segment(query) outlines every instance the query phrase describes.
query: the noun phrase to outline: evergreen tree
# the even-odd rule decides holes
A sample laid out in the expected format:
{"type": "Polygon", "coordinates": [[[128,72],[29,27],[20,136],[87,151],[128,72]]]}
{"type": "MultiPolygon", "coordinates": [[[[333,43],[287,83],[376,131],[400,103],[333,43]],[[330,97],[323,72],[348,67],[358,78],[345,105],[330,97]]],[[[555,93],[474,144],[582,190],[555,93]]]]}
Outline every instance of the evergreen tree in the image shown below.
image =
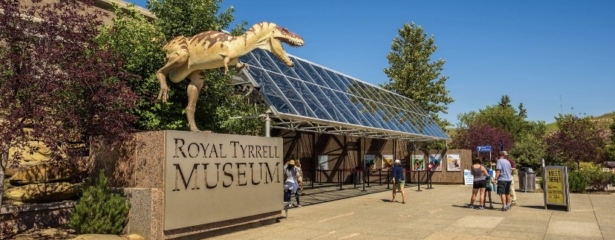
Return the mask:
{"type": "Polygon", "coordinates": [[[527,110],[524,108],[523,103],[519,103],[518,108],[518,116],[520,116],[520,117],[525,119],[526,117],[527,119],[527,110]]]}
{"type": "Polygon", "coordinates": [[[437,49],[433,36],[428,38],[422,27],[411,24],[405,23],[403,27],[398,30],[398,36],[393,39],[390,52],[387,56],[390,66],[384,70],[385,74],[389,77],[389,82],[382,85],[383,88],[413,99],[418,106],[425,111],[444,129],[449,123],[438,116],[438,113],[447,113],[448,105],[454,101],[448,94],[445,84],[449,77],[441,75],[445,61],[441,59],[435,61],[431,61],[431,56],[437,49]]]}
{"type": "Polygon", "coordinates": [[[91,185],[85,186],[82,195],[71,214],[69,222],[69,226],[74,229],[80,234],[94,233],[97,234],[120,234],[124,228],[127,221],[130,205],[125,197],[117,193],[112,192],[108,187],[106,178],[102,171],[95,183],[91,185]]]}
{"type": "Polygon", "coordinates": [[[508,95],[503,95],[501,98],[500,102],[497,104],[502,108],[512,108],[512,106],[510,102],[510,99],[508,95]]]}

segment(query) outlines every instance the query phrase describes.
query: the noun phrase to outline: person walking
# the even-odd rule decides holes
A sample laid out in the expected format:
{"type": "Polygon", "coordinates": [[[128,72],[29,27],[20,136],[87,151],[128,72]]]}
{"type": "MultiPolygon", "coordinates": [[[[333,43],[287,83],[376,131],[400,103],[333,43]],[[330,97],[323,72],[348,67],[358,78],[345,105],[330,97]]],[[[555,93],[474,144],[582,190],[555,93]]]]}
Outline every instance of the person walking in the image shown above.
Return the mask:
{"type": "Polygon", "coordinates": [[[504,157],[509,154],[505,151],[499,151],[499,158],[496,163],[496,174],[494,179],[494,183],[497,183],[497,191],[498,195],[500,195],[502,203],[502,211],[507,211],[511,208],[510,187],[512,179],[512,169],[509,161],[504,157]]]}
{"type": "Polygon", "coordinates": [[[474,203],[476,199],[476,195],[480,193],[479,198],[479,205],[477,209],[482,210],[484,209],[485,201],[486,177],[489,175],[486,169],[482,166],[481,161],[478,157],[473,160],[473,164],[470,171],[474,178],[473,186],[470,204],[467,205],[468,208],[474,208],[474,203]]]}
{"type": "Polygon", "coordinates": [[[394,161],[393,172],[393,178],[392,180],[394,184],[392,194],[392,198],[391,202],[395,202],[396,192],[398,188],[401,193],[402,197],[402,203],[405,204],[405,194],[404,187],[405,183],[404,174],[404,170],[399,159],[398,159],[394,161]]]}
{"type": "Polygon", "coordinates": [[[301,168],[301,164],[299,159],[297,159],[295,163],[295,167],[297,172],[298,190],[298,194],[300,195],[304,195],[303,192],[304,187],[303,178],[303,173],[301,168]]]}
{"type": "Polygon", "coordinates": [[[301,207],[299,194],[297,193],[298,187],[297,170],[295,166],[295,161],[291,159],[284,166],[285,183],[284,186],[284,201],[290,205],[291,205],[291,195],[294,194],[297,203],[296,207],[301,207]]]}

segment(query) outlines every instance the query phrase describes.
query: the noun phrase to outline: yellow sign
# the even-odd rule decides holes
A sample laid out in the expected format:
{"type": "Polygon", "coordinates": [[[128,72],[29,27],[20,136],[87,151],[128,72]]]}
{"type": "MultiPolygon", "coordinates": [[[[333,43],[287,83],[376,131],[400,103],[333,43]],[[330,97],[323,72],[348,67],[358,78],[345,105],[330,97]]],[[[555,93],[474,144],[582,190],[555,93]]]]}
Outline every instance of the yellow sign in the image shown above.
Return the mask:
{"type": "Polygon", "coordinates": [[[547,168],[546,173],[546,180],[545,178],[547,190],[547,204],[555,203],[556,204],[565,204],[564,181],[563,173],[563,169],[547,168]]]}

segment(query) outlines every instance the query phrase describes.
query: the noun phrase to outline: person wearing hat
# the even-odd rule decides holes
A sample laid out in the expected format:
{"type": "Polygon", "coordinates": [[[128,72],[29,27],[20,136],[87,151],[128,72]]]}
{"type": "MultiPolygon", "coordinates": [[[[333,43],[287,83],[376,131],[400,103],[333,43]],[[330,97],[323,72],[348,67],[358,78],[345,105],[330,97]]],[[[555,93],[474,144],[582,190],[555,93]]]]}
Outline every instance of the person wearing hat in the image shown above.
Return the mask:
{"type": "Polygon", "coordinates": [[[392,180],[394,184],[393,189],[391,202],[395,202],[396,193],[399,188],[400,193],[401,191],[402,197],[402,203],[405,204],[405,194],[404,187],[405,183],[404,174],[404,170],[402,166],[401,162],[398,158],[394,163],[393,168],[393,178],[392,180]]]}
{"type": "Polygon", "coordinates": [[[503,211],[507,211],[511,208],[510,187],[512,179],[512,168],[510,162],[504,157],[509,154],[505,151],[499,151],[499,157],[496,163],[496,174],[494,179],[494,183],[497,183],[497,193],[501,198],[503,206],[501,210],[503,211]]]}
{"type": "Polygon", "coordinates": [[[287,161],[284,167],[285,182],[284,185],[284,201],[290,205],[291,205],[291,195],[294,193],[297,204],[297,207],[301,207],[300,202],[300,198],[298,192],[298,178],[297,180],[298,172],[295,166],[295,161],[291,159],[291,160],[287,161]]]}

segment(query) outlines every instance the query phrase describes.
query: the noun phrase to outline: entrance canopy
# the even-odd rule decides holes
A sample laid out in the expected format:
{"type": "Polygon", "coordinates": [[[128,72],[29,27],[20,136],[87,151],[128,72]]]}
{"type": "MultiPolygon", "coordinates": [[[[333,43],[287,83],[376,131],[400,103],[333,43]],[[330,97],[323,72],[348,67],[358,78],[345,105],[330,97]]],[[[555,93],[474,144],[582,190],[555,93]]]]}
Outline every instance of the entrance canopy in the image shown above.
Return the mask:
{"type": "Polygon", "coordinates": [[[308,61],[294,56],[289,56],[295,64],[295,68],[289,68],[269,52],[258,49],[242,57],[241,61],[249,66],[238,75],[234,77],[234,82],[248,82],[260,89],[260,93],[272,112],[270,117],[275,120],[274,128],[332,134],[384,139],[401,139],[417,141],[446,140],[450,137],[421,109],[410,99],[308,61]]]}

